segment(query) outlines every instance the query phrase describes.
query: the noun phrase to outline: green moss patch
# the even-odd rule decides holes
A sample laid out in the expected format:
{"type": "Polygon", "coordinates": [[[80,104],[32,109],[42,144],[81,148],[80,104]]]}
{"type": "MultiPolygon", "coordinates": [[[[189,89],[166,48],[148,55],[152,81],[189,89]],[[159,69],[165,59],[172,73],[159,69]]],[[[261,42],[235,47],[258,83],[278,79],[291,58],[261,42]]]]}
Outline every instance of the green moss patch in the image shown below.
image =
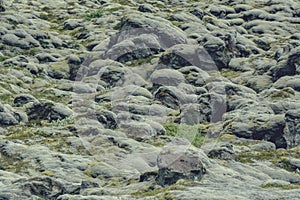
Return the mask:
{"type": "Polygon", "coordinates": [[[203,124],[191,125],[184,124],[168,123],[170,124],[165,124],[164,127],[166,130],[166,135],[174,137],[178,137],[185,138],[191,142],[194,146],[199,147],[205,142],[208,125],[203,124]]]}
{"type": "Polygon", "coordinates": [[[85,19],[90,20],[90,19],[99,18],[103,16],[103,10],[101,9],[99,9],[93,12],[89,13],[88,12],[85,16],[84,15],[85,19]]]}
{"type": "Polygon", "coordinates": [[[284,184],[272,184],[271,183],[267,184],[261,185],[261,187],[266,189],[268,188],[288,190],[295,189],[300,189],[300,184],[286,184],[288,185],[284,184]]]}

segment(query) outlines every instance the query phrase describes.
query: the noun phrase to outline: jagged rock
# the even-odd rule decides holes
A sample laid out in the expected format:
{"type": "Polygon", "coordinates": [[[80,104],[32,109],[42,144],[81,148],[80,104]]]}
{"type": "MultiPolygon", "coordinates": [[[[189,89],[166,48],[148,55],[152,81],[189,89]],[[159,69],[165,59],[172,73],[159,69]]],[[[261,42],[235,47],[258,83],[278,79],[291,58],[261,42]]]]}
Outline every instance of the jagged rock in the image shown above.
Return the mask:
{"type": "Polygon", "coordinates": [[[157,9],[152,6],[153,5],[147,4],[143,4],[139,6],[138,10],[141,12],[148,12],[153,13],[157,12],[157,9]]]}
{"type": "Polygon", "coordinates": [[[234,153],[232,145],[228,144],[223,144],[219,146],[221,147],[217,147],[209,151],[207,155],[211,158],[215,158],[225,160],[235,160],[236,156],[235,151],[234,153]]]}
{"type": "Polygon", "coordinates": [[[29,43],[25,40],[21,39],[14,34],[9,34],[11,33],[4,35],[2,38],[3,43],[8,45],[18,47],[24,49],[29,49],[30,47],[29,43]]]}
{"type": "Polygon", "coordinates": [[[159,100],[165,106],[172,109],[176,109],[175,110],[180,108],[180,104],[182,104],[196,102],[196,95],[188,95],[183,92],[177,88],[173,86],[160,86],[154,93],[154,95],[155,99],[159,100]]]}
{"type": "Polygon", "coordinates": [[[211,112],[212,114],[211,106],[207,104],[185,104],[180,107],[180,114],[179,118],[181,123],[192,125],[193,125],[206,122],[210,122],[211,118],[211,112]]]}
{"type": "Polygon", "coordinates": [[[202,19],[204,15],[204,14],[203,10],[199,9],[200,8],[196,8],[191,11],[189,12],[194,15],[200,19],[202,19]]]}
{"type": "Polygon", "coordinates": [[[270,69],[270,73],[271,73],[274,80],[278,80],[280,77],[287,76],[291,76],[296,75],[297,71],[299,67],[300,61],[299,57],[300,55],[300,47],[298,47],[293,49],[287,54],[279,58],[281,59],[276,66],[275,66],[270,69]]]}
{"type": "Polygon", "coordinates": [[[176,27],[172,25],[166,20],[159,17],[150,16],[146,15],[140,15],[133,14],[126,16],[122,19],[121,28],[118,34],[111,38],[108,49],[106,53],[105,57],[122,62],[144,58],[146,58],[176,44],[186,43],[186,38],[182,31],[176,27]]]}
{"type": "Polygon", "coordinates": [[[81,26],[81,20],[75,19],[69,19],[65,21],[63,25],[65,26],[63,28],[67,30],[74,30],[76,28],[81,26]]]}
{"type": "Polygon", "coordinates": [[[117,128],[117,122],[116,118],[117,118],[116,114],[107,110],[101,110],[98,112],[96,112],[96,116],[98,121],[106,128],[113,129],[117,128]]]}
{"type": "Polygon", "coordinates": [[[40,100],[39,102],[34,102],[31,106],[27,108],[27,114],[30,120],[47,120],[50,122],[58,120],[61,120],[71,116],[73,112],[72,111],[72,110],[60,103],[55,103],[51,101],[40,100]]]}
{"type": "Polygon", "coordinates": [[[176,139],[172,143],[164,148],[160,153],[157,159],[158,167],[158,175],[156,179],[157,183],[163,186],[170,185],[176,183],[179,179],[183,179],[197,181],[201,180],[206,171],[206,170],[201,160],[206,157],[202,151],[198,149],[191,146],[187,141],[181,140],[176,141],[176,139]]]}
{"type": "Polygon", "coordinates": [[[239,113],[240,118],[236,121],[231,124],[231,129],[233,134],[239,137],[247,138],[252,139],[262,140],[263,139],[275,143],[276,148],[287,148],[287,142],[283,135],[283,131],[285,126],[284,117],[283,115],[258,114],[255,116],[252,115],[256,112],[251,113],[251,112],[248,113],[244,112],[244,114],[239,113]]]}
{"type": "Polygon", "coordinates": [[[18,124],[22,122],[24,123],[28,122],[28,120],[27,116],[24,112],[20,111],[18,111],[14,109],[10,106],[8,105],[3,105],[0,101],[0,124],[5,126],[9,126],[18,124]]]}
{"type": "Polygon", "coordinates": [[[12,115],[8,113],[0,112],[0,124],[3,125],[14,125],[18,124],[18,122],[12,115]]]}
{"type": "Polygon", "coordinates": [[[296,147],[300,145],[300,131],[299,133],[300,127],[299,128],[300,122],[299,124],[300,116],[300,110],[298,109],[296,110],[292,110],[288,111],[285,115],[285,122],[284,135],[283,135],[287,142],[287,147],[289,148],[296,147]]]}
{"type": "Polygon", "coordinates": [[[288,88],[288,87],[293,89],[297,91],[300,91],[300,75],[295,75],[297,76],[290,76],[282,77],[276,81],[273,85],[275,88],[280,89],[288,88]]]}
{"type": "Polygon", "coordinates": [[[179,69],[183,67],[190,66],[195,66],[201,69],[208,70],[218,70],[217,66],[215,62],[207,50],[206,50],[202,47],[197,46],[199,45],[192,45],[180,44],[172,47],[166,50],[166,51],[160,58],[160,62],[163,66],[161,66],[161,68],[167,68],[165,66],[170,67],[175,69],[179,69]]]}
{"type": "Polygon", "coordinates": [[[186,67],[181,68],[177,71],[179,71],[184,75],[185,79],[188,83],[193,85],[194,86],[200,87],[205,85],[206,84],[206,80],[209,76],[207,72],[203,70],[202,71],[199,67],[193,66],[188,66],[186,67]]]}
{"type": "Polygon", "coordinates": [[[14,105],[18,107],[21,107],[28,103],[37,101],[37,99],[31,95],[27,94],[20,94],[16,96],[14,100],[14,105]]]}

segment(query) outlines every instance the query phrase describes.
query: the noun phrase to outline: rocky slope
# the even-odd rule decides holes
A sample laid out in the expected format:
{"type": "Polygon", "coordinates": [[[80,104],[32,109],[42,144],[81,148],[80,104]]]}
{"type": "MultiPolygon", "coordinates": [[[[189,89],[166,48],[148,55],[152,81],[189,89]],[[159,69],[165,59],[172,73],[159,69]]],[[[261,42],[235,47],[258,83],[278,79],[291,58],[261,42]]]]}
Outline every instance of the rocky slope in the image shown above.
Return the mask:
{"type": "Polygon", "coordinates": [[[161,0],[157,1],[121,0],[37,0],[0,0],[0,199],[90,200],[97,199],[186,199],[209,200],[234,199],[297,200],[300,195],[300,33],[300,0],[204,0],[199,2],[191,0],[161,0]]]}

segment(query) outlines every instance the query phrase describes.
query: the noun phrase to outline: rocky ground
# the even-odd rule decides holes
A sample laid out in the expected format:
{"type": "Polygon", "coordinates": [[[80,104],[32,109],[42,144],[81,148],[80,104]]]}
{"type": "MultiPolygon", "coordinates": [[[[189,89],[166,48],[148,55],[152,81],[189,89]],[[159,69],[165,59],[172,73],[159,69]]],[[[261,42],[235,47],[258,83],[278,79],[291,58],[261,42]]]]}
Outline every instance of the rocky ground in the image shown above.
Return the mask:
{"type": "Polygon", "coordinates": [[[174,199],[219,200],[224,199],[297,200],[300,194],[300,0],[204,0],[199,2],[192,0],[50,0],[0,0],[0,200],[38,199],[53,200],[134,199],[174,199]]]}

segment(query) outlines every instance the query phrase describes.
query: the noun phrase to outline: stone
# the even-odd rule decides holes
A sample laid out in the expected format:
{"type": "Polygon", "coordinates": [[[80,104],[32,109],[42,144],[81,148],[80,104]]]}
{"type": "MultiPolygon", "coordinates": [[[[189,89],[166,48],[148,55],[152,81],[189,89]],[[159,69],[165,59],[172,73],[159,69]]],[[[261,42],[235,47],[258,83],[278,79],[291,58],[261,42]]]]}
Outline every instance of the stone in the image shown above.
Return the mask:
{"type": "Polygon", "coordinates": [[[235,151],[234,153],[233,148],[231,144],[223,144],[219,146],[221,147],[217,147],[209,151],[207,155],[208,155],[209,158],[212,158],[224,160],[235,160],[236,156],[235,151]]]}
{"type": "Polygon", "coordinates": [[[146,12],[153,13],[157,12],[157,9],[152,6],[153,5],[147,4],[143,4],[139,6],[138,10],[141,12],[146,12]]]}
{"type": "Polygon", "coordinates": [[[103,124],[104,127],[110,129],[114,129],[118,127],[117,122],[116,118],[117,118],[116,114],[110,111],[106,110],[100,110],[98,113],[96,110],[96,116],[98,121],[102,124],[103,124]]]}
{"type": "Polygon", "coordinates": [[[168,86],[176,86],[180,84],[185,82],[185,79],[183,75],[179,72],[175,70],[169,69],[160,69],[162,70],[157,70],[153,72],[150,78],[151,82],[154,84],[168,86]]]}
{"type": "Polygon", "coordinates": [[[216,64],[214,60],[206,49],[197,45],[193,45],[179,44],[180,45],[175,45],[172,47],[166,50],[166,51],[160,58],[160,64],[162,64],[161,68],[171,67],[171,68],[175,69],[179,69],[183,67],[190,66],[195,66],[201,69],[206,70],[216,70],[218,69],[216,64]]]}
{"type": "Polygon", "coordinates": [[[18,107],[21,107],[28,103],[37,101],[37,99],[31,95],[27,94],[21,94],[17,95],[14,99],[14,105],[18,107]]]}
{"type": "Polygon", "coordinates": [[[67,20],[63,23],[64,29],[68,30],[72,30],[76,29],[76,28],[81,26],[81,20],[79,19],[69,19],[67,20]]]}
{"type": "Polygon", "coordinates": [[[292,110],[288,111],[285,115],[285,124],[284,133],[283,135],[287,142],[287,147],[290,148],[296,147],[300,145],[300,131],[299,133],[300,127],[299,128],[300,123],[299,122],[300,118],[300,114],[299,116],[300,110],[298,109],[294,110],[292,110]]]}
{"type": "Polygon", "coordinates": [[[39,102],[34,102],[31,106],[27,108],[27,111],[26,111],[29,118],[29,120],[47,120],[50,122],[64,119],[71,116],[73,114],[72,110],[60,103],[55,103],[51,101],[39,100],[39,102]]]}
{"type": "Polygon", "coordinates": [[[4,35],[2,38],[3,43],[8,45],[18,47],[24,49],[29,49],[30,47],[29,43],[13,34],[9,34],[11,33],[4,35]]]}
{"type": "Polygon", "coordinates": [[[157,133],[149,124],[142,122],[135,121],[131,121],[129,122],[123,123],[119,125],[122,131],[123,131],[128,134],[128,136],[133,138],[138,141],[142,140],[143,139],[152,137],[157,135],[157,133]]]}
{"type": "Polygon", "coordinates": [[[187,141],[179,139],[178,141],[174,141],[163,149],[160,153],[157,159],[158,171],[158,175],[155,181],[160,185],[164,186],[171,185],[175,183],[180,179],[196,181],[200,181],[205,173],[206,170],[202,162],[202,158],[206,157],[202,151],[196,148],[189,145],[187,141]]]}

